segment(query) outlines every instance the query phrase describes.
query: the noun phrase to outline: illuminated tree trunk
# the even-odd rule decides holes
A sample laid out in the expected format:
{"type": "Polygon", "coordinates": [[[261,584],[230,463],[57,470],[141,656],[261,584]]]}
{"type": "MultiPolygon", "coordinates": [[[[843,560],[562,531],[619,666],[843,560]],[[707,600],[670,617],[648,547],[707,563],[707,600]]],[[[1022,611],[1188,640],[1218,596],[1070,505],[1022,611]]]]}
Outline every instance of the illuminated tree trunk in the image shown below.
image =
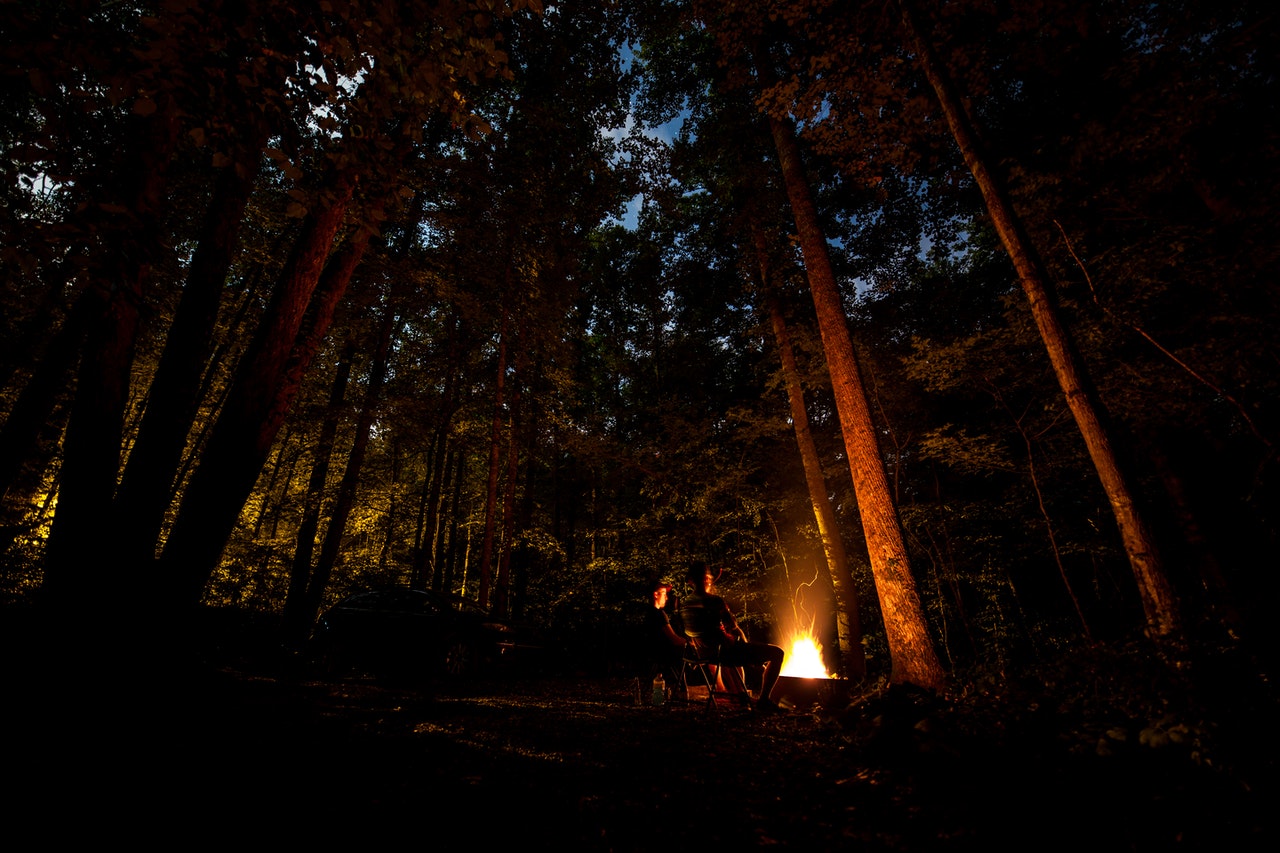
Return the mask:
{"type": "Polygon", "coordinates": [[[910,43],[937,98],[957,144],[982,193],[993,224],[1015,268],[1066,401],[1080,431],[1111,506],[1137,585],[1149,632],[1158,638],[1179,633],[1177,604],[1153,538],[1137,506],[1129,479],[1118,459],[1102,414],[1103,410],[1051,296],[1044,270],[1008,199],[1006,191],[987,166],[976,133],[947,75],[917,26],[909,1],[900,0],[901,17],[910,43]]]}
{"type": "Polygon", "coordinates": [[[766,256],[761,245],[762,235],[756,233],[757,255],[760,260],[761,287],[782,364],[797,444],[826,560],[821,565],[826,585],[831,589],[836,605],[836,618],[840,666],[846,676],[860,680],[866,676],[866,664],[859,617],[859,606],[846,551],[829,498],[820,460],[811,432],[798,368],[783,314],[771,286],[766,256]]]}
{"type": "MultiPolygon", "coordinates": [[[[163,598],[186,604],[196,603],[217,563],[299,386],[304,368],[308,366],[315,350],[294,353],[304,318],[352,195],[353,181],[342,181],[334,199],[311,216],[283,272],[281,281],[246,353],[184,497],[161,558],[156,583],[163,598]]],[[[334,282],[329,291],[339,296],[346,289],[347,281],[334,282]]],[[[317,345],[322,334],[308,336],[317,345]]]]}
{"type": "Polygon", "coordinates": [[[945,677],[929,635],[927,623],[916,586],[897,511],[892,498],[866,394],[849,333],[845,313],[792,128],[772,116],[769,122],[794,216],[824,348],[884,623],[891,661],[890,681],[932,688],[942,687],[945,677]]]}

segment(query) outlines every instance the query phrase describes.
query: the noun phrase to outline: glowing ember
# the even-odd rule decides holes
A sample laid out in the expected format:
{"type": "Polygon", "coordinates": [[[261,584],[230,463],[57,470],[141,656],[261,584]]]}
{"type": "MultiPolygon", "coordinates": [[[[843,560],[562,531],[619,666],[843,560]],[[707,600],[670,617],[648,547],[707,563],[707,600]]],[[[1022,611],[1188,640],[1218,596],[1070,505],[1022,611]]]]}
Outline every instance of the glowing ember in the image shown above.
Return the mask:
{"type": "Polygon", "coordinates": [[[780,675],[788,677],[809,678],[829,678],[822,659],[821,646],[811,632],[805,631],[793,637],[790,649],[786,655],[780,675]]]}

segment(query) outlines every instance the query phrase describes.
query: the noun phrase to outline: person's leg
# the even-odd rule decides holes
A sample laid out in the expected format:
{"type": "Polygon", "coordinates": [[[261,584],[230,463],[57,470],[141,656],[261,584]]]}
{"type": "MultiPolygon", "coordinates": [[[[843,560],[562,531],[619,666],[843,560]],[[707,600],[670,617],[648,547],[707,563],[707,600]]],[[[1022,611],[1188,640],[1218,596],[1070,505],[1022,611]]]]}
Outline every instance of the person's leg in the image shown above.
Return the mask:
{"type": "Polygon", "coordinates": [[[685,676],[685,668],[682,655],[678,652],[668,655],[664,663],[666,681],[673,697],[682,701],[687,700],[687,684],[685,676]]]}
{"type": "Polygon", "coordinates": [[[785,653],[782,648],[774,645],[759,644],[763,647],[760,652],[762,660],[765,665],[762,677],[762,685],[759,700],[772,702],[772,691],[779,677],[785,653]]]}
{"type": "Polygon", "coordinates": [[[718,684],[728,694],[741,694],[746,692],[745,682],[741,668],[737,666],[731,666],[725,661],[725,665],[718,667],[718,684]]]}
{"type": "Polygon", "coordinates": [[[721,653],[721,679],[727,692],[733,695],[741,701],[744,706],[748,705],[750,701],[750,695],[745,682],[745,676],[742,666],[754,662],[754,657],[749,648],[750,644],[738,642],[724,648],[721,653]]]}
{"type": "Polygon", "coordinates": [[[758,664],[763,666],[761,690],[756,703],[773,707],[772,692],[779,677],[785,653],[782,648],[774,645],[756,642],[736,643],[733,649],[733,660],[738,663],[758,664]]]}

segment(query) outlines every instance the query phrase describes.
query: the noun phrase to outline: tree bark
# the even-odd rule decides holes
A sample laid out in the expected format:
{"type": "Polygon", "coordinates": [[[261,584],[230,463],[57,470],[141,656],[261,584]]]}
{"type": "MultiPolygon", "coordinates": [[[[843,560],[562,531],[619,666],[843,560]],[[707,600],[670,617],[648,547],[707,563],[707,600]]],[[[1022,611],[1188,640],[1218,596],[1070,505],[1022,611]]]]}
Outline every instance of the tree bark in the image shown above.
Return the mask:
{"type": "Polygon", "coordinates": [[[944,685],[945,675],[930,638],[897,511],[892,498],[868,401],[826,245],[792,128],[775,117],[768,118],[796,225],[827,362],[884,623],[891,662],[890,681],[937,689],[944,685]]]}
{"type": "MultiPolygon", "coordinates": [[[[324,264],[351,199],[354,181],[340,179],[334,198],[310,217],[286,265],[272,301],[253,338],[184,497],[175,523],[162,554],[157,582],[163,605],[196,604],[227,542],[242,507],[260,471],[312,353],[294,352],[307,308],[320,279],[324,264]]],[[[318,346],[320,324],[315,324],[308,342],[318,346]]],[[[335,282],[330,291],[344,293],[347,281],[335,282]]]]}
{"type": "Polygon", "coordinates": [[[446,464],[450,450],[449,433],[455,410],[454,399],[458,383],[459,361],[461,357],[460,335],[461,324],[455,311],[449,342],[449,358],[444,390],[433,440],[428,475],[419,516],[417,547],[414,560],[414,575],[423,589],[433,586],[440,571],[440,557],[443,550],[441,512],[442,492],[447,477],[446,464]]]}
{"type": "Polygon", "coordinates": [[[209,359],[222,294],[246,207],[259,169],[261,146],[249,146],[241,164],[222,169],[205,221],[199,242],[149,395],[139,432],[128,459],[113,506],[114,523],[120,534],[121,552],[134,565],[153,560],[166,511],[172,500],[177,473],[200,401],[201,376],[209,359]]]}
{"type": "MultiPolygon", "coordinates": [[[[517,517],[516,530],[527,531],[532,527],[535,506],[534,493],[534,466],[531,461],[535,458],[538,432],[535,416],[537,409],[529,405],[525,410],[523,430],[526,462],[524,469],[524,485],[517,517]]],[[[510,604],[506,615],[517,620],[524,618],[532,565],[533,550],[526,537],[519,547],[514,549],[512,559],[510,604]]]]}
{"type": "Polygon", "coordinates": [[[59,397],[65,393],[74,374],[78,358],[83,348],[91,314],[100,308],[93,292],[85,291],[80,296],[55,334],[43,356],[10,410],[0,433],[0,499],[7,501],[24,468],[40,456],[39,448],[41,432],[57,405],[59,397]]]}
{"type": "MultiPolygon", "coordinates": [[[[502,451],[502,434],[505,404],[505,378],[507,370],[507,335],[508,317],[504,302],[502,318],[500,326],[494,404],[489,445],[489,456],[485,511],[485,526],[479,570],[480,575],[478,600],[481,607],[489,608],[492,576],[491,566],[494,549],[498,508],[498,490],[502,451]]],[[[508,280],[512,274],[508,267],[508,280]]]]}
{"type": "Polygon", "coordinates": [[[399,523],[400,507],[401,451],[398,437],[393,437],[390,452],[391,461],[389,499],[384,525],[385,532],[382,546],[379,551],[378,561],[378,569],[381,574],[385,572],[394,553],[399,523]]]}
{"type": "Polygon", "coordinates": [[[353,341],[348,340],[338,365],[331,385],[326,415],[316,442],[303,513],[297,533],[284,606],[284,627],[286,638],[295,643],[304,639],[310,628],[310,621],[307,617],[306,594],[311,576],[316,537],[318,533],[330,467],[355,349],[353,341]]]}
{"type": "Polygon", "coordinates": [[[1127,472],[1123,469],[1114,448],[1099,399],[1087,379],[1086,372],[1051,295],[1044,269],[1008,198],[1005,188],[988,167],[976,132],[939,60],[917,25],[909,0],[898,0],[908,41],[939,101],[955,141],[984,198],[991,219],[1013,263],[1068,406],[1078,426],[1113,511],[1137,585],[1150,635],[1167,638],[1181,631],[1177,603],[1150,530],[1137,505],[1127,472]]]}
{"type": "Polygon", "coordinates": [[[518,479],[519,451],[519,432],[521,397],[521,385],[520,381],[524,359],[518,354],[516,358],[515,382],[512,387],[508,435],[507,476],[503,498],[501,548],[495,584],[494,615],[504,619],[509,613],[511,561],[516,528],[515,503],[518,479]]]}
{"type": "Polygon", "coordinates": [[[429,550],[434,540],[429,541],[427,520],[431,510],[433,497],[439,487],[438,481],[443,463],[439,458],[446,453],[443,433],[437,428],[427,449],[425,472],[421,488],[418,490],[413,552],[412,556],[410,586],[414,588],[430,589],[435,571],[434,552],[429,550]]]}
{"type": "Polygon", "coordinates": [[[300,624],[308,629],[314,622],[322,604],[339,551],[347,522],[354,504],[363,463],[369,442],[372,425],[382,394],[386,379],[391,341],[395,338],[396,321],[393,304],[387,304],[380,325],[379,336],[365,394],[357,420],[353,445],[335,499],[317,561],[307,586],[305,604],[300,624]]]}
{"type": "Polygon", "coordinates": [[[64,439],[58,506],[46,546],[43,597],[53,608],[100,614],[110,609],[103,604],[124,602],[123,586],[102,567],[101,553],[116,553],[116,534],[109,511],[119,477],[124,421],[145,283],[162,245],[160,223],[168,163],[177,132],[176,118],[166,109],[149,118],[133,117],[131,148],[118,164],[119,198],[129,217],[120,231],[109,231],[99,239],[119,241],[116,245],[100,245],[101,260],[89,282],[91,310],[84,352],[81,357],[76,392],[64,439]]]}
{"type": "Polygon", "coordinates": [[[830,501],[820,459],[810,428],[801,380],[789,334],[777,297],[771,288],[768,264],[762,243],[763,236],[756,233],[762,292],[782,364],[797,444],[824,552],[823,577],[836,603],[836,619],[840,668],[847,677],[860,680],[866,676],[866,661],[862,641],[858,601],[846,551],[830,501]]]}
{"type": "Polygon", "coordinates": [[[433,590],[452,592],[456,566],[461,513],[461,499],[466,457],[465,453],[460,449],[454,451],[454,458],[452,466],[454,470],[450,512],[448,516],[451,520],[449,528],[448,542],[433,581],[433,590]]]}

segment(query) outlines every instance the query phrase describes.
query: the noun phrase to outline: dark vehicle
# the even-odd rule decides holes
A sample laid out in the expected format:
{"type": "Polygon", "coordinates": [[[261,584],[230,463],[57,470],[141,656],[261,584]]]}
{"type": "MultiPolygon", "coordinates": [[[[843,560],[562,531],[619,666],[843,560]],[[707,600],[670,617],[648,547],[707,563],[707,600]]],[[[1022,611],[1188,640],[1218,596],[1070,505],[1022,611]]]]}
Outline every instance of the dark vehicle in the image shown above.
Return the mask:
{"type": "Polygon", "coordinates": [[[319,619],[313,637],[317,651],[328,664],[339,666],[345,664],[368,667],[380,673],[401,675],[465,677],[498,666],[535,659],[542,646],[526,631],[490,616],[475,602],[455,595],[404,588],[388,588],[353,595],[330,608],[319,619]]]}

